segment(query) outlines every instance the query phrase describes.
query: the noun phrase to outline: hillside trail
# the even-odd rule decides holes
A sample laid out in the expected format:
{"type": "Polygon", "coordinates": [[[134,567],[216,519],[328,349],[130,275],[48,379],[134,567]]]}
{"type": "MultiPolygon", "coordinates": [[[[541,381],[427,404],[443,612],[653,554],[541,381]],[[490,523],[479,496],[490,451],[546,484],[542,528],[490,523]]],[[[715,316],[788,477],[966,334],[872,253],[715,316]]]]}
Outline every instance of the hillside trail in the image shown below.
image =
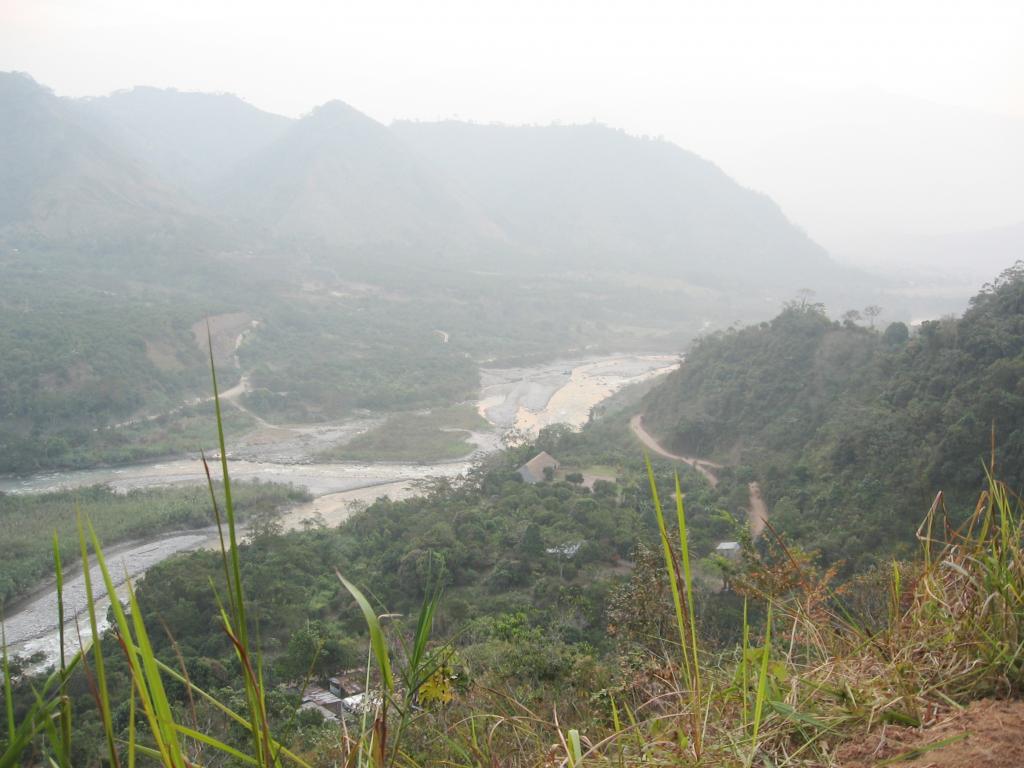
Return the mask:
{"type": "MultiPolygon", "coordinates": [[[[251,325],[236,335],[234,339],[231,361],[235,370],[239,372],[239,382],[231,388],[219,392],[219,398],[221,402],[226,402],[252,418],[262,429],[283,429],[278,425],[271,424],[245,406],[242,400],[242,396],[252,391],[249,374],[243,371],[239,355],[239,351],[246,338],[258,325],[258,321],[252,321],[251,325]]],[[[201,399],[200,403],[213,402],[214,397],[210,396],[201,399]]]]}
{"type": "MultiPolygon", "coordinates": [[[[642,414],[635,414],[630,421],[630,429],[645,447],[663,457],[684,463],[702,474],[713,488],[718,486],[718,478],[713,470],[722,469],[723,465],[696,457],[683,456],[666,450],[644,427],[642,414]]],[[[748,523],[752,538],[757,539],[763,533],[768,515],[768,511],[758,482],[749,482],[748,487],[748,523]]]]}
{"type": "MultiPolygon", "coordinates": [[[[245,406],[240,397],[252,391],[248,373],[241,372],[241,365],[238,355],[238,350],[252,329],[247,329],[237,335],[234,340],[232,361],[234,369],[238,371],[240,376],[238,383],[231,387],[220,392],[219,397],[222,403],[227,403],[254,419],[258,426],[265,429],[287,429],[287,427],[271,424],[245,406]]],[[[158,413],[139,416],[110,425],[110,429],[119,429],[153,421],[179,413],[188,408],[213,402],[215,398],[211,395],[189,398],[180,405],[158,413]]]]}
{"type": "MultiPolygon", "coordinates": [[[[240,378],[239,383],[229,389],[219,393],[220,400],[231,405],[252,418],[260,428],[271,430],[285,430],[287,427],[270,423],[244,405],[241,396],[251,391],[251,387],[248,374],[242,374],[240,378]]],[[[204,402],[212,401],[214,397],[208,397],[204,402]]]]}

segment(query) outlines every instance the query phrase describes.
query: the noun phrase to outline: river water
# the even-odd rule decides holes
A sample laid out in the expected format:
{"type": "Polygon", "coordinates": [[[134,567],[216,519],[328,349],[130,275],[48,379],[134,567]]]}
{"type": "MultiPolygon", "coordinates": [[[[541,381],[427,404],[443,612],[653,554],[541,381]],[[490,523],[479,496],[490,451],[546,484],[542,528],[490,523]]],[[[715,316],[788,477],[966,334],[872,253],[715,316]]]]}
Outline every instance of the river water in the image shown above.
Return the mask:
{"type": "MultiPolygon", "coordinates": [[[[503,434],[514,428],[530,434],[548,424],[565,423],[577,428],[585,424],[593,407],[623,387],[674,369],[679,359],[671,356],[620,355],[608,357],[586,357],[527,367],[481,370],[482,387],[477,409],[495,428],[489,432],[473,432],[471,438],[477,447],[471,456],[456,461],[437,463],[356,462],[312,463],[311,455],[336,435],[350,437],[376,423],[366,419],[325,426],[277,427],[262,430],[256,438],[243,439],[237,454],[228,453],[232,479],[288,483],[307,488],[315,500],[284,512],[279,522],[289,531],[311,524],[337,525],[357,507],[381,497],[403,498],[415,493],[418,483],[432,477],[455,477],[466,472],[476,459],[500,447],[503,434]]],[[[0,492],[15,494],[38,493],[104,484],[118,491],[207,482],[200,462],[195,459],[177,459],[136,465],[38,474],[26,477],[0,477],[0,492]]],[[[34,598],[23,602],[4,622],[10,652],[24,656],[40,651],[51,661],[60,650],[55,593],[52,589],[40,589],[34,598]]],[[[120,590],[126,578],[138,578],[150,567],[174,554],[211,545],[213,532],[206,530],[170,533],[143,542],[126,542],[109,549],[108,560],[120,590]]],[[[81,572],[67,579],[65,591],[66,639],[69,646],[77,649],[77,633],[87,640],[89,620],[81,615],[87,604],[81,572]]],[[[96,573],[94,587],[101,615],[109,603],[96,573]]]]}

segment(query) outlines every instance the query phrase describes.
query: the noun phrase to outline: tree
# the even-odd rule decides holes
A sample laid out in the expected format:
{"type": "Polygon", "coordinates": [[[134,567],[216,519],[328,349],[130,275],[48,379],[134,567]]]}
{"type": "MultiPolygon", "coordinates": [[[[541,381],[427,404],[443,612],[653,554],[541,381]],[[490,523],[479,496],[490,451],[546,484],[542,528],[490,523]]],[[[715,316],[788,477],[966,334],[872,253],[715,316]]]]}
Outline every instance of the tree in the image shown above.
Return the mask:
{"type": "Polygon", "coordinates": [[[907,342],[909,338],[909,330],[905,323],[897,321],[889,325],[883,333],[883,339],[885,343],[894,346],[901,345],[907,342]]]}
{"type": "Polygon", "coordinates": [[[530,523],[525,530],[519,545],[520,551],[524,557],[538,559],[544,555],[545,548],[541,534],[540,527],[535,523],[530,523]]]}
{"type": "Polygon", "coordinates": [[[797,291],[797,300],[799,309],[803,310],[810,304],[816,293],[812,289],[806,288],[802,288],[797,291]]]}
{"type": "Polygon", "coordinates": [[[856,327],[858,323],[862,320],[862,315],[857,309],[849,309],[842,316],[843,325],[848,328],[856,327]]]}
{"type": "Polygon", "coordinates": [[[784,302],[783,309],[787,311],[810,314],[811,313],[824,315],[825,309],[825,304],[813,301],[815,293],[812,289],[806,288],[802,288],[797,291],[796,298],[788,301],[784,302]]]}
{"type": "Polygon", "coordinates": [[[883,311],[879,305],[870,305],[864,308],[863,313],[869,320],[871,329],[874,329],[876,319],[883,311]]]}

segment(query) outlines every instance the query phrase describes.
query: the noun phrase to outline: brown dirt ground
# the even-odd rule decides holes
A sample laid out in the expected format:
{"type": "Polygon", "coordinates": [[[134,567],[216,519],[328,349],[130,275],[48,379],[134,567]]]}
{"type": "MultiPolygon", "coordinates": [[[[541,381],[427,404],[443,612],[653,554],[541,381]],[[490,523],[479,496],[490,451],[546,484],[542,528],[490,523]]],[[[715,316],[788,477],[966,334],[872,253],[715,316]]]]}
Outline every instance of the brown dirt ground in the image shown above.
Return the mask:
{"type": "Polygon", "coordinates": [[[201,352],[206,353],[208,349],[207,330],[207,319],[212,339],[215,362],[219,367],[232,364],[237,336],[250,327],[252,318],[246,313],[239,312],[217,315],[202,319],[193,324],[191,328],[195,342],[201,352]]]}
{"type": "Polygon", "coordinates": [[[887,726],[873,731],[865,738],[843,745],[837,752],[838,764],[844,768],[867,768],[888,761],[901,768],[1018,768],[1024,765],[1024,701],[1007,701],[987,699],[973,702],[965,709],[940,711],[933,720],[921,728],[887,726]],[[927,749],[931,745],[954,739],[943,746],[927,749]]]}

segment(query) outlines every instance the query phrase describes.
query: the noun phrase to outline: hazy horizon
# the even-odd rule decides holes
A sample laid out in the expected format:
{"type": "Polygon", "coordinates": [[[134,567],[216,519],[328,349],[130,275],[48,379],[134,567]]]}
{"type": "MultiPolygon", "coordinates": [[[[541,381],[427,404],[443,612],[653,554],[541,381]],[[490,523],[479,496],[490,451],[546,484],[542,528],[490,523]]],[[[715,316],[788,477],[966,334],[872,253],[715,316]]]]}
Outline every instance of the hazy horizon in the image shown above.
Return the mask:
{"type": "Polygon", "coordinates": [[[510,6],[447,2],[426,8],[407,1],[363,6],[298,3],[280,18],[270,3],[171,4],[109,0],[84,7],[64,2],[7,0],[0,8],[0,69],[25,71],[63,97],[96,96],[136,86],[232,93],[263,110],[296,118],[328,100],[341,99],[379,121],[453,119],[521,124],[600,122],[636,135],[661,136],[706,158],[744,185],[773,197],[792,221],[844,262],[893,268],[940,260],[938,267],[971,270],[976,258],[918,253],[928,238],[1024,224],[1024,119],[1024,4],[993,0],[983,3],[823,3],[788,0],[768,8],[742,3],[647,3],[637,10],[616,2],[549,7],[538,3],[510,6]]]}

